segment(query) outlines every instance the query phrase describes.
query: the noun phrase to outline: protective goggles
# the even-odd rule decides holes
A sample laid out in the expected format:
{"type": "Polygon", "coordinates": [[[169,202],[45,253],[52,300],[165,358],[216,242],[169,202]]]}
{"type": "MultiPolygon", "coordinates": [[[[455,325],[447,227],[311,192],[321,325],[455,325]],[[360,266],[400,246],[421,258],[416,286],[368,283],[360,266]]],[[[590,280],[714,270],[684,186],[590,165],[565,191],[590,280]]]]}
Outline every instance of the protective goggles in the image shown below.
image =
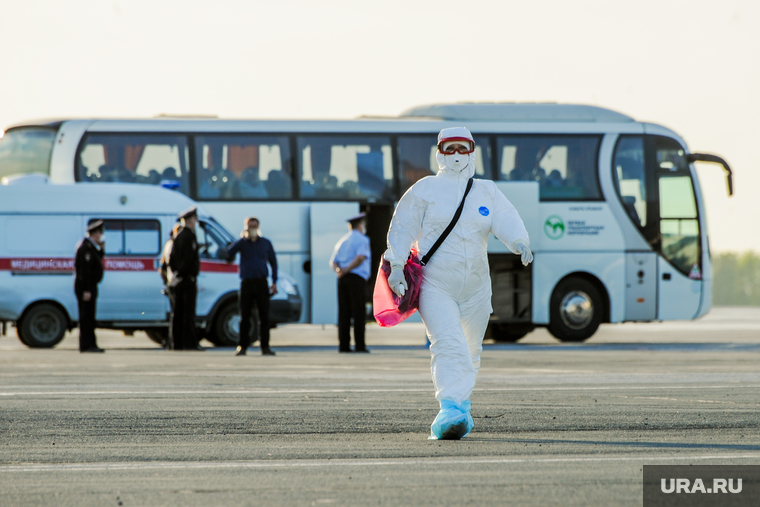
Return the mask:
{"type": "Polygon", "coordinates": [[[450,138],[441,141],[438,145],[438,151],[445,155],[452,155],[456,153],[465,154],[472,154],[475,150],[475,144],[472,140],[465,138],[450,138]]]}

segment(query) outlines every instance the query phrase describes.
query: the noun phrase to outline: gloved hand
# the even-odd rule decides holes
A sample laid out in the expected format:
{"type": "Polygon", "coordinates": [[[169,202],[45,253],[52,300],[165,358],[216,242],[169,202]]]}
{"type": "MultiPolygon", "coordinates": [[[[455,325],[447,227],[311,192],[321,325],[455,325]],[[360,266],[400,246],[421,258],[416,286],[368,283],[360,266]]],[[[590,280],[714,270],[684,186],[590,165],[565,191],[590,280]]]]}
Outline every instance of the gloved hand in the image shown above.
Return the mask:
{"type": "Polygon", "coordinates": [[[520,241],[515,244],[515,252],[521,255],[521,261],[524,266],[526,266],[533,261],[533,255],[529,247],[524,243],[524,242],[520,241]]]}
{"type": "Polygon", "coordinates": [[[397,296],[402,297],[405,293],[408,288],[405,278],[403,270],[403,266],[392,266],[392,271],[388,278],[388,283],[390,288],[397,296]]]}

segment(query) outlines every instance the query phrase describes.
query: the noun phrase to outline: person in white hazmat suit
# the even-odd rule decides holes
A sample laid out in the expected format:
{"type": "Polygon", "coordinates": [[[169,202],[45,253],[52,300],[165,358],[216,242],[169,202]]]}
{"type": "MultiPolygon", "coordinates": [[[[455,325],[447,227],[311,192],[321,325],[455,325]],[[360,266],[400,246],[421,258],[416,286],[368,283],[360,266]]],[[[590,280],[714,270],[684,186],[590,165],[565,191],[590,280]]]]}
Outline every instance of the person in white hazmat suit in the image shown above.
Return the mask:
{"type": "MultiPolygon", "coordinates": [[[[513,252],[520,255],[524,266],[532,261],[528,234],[516,209],[498,189],[493,181],[476,179],[467,198],[459,221],[422,271],[423,277],[419,308],[430,342],[432,376],[440,411],[431,427],[431,439],[459,439],[468,435],[474,426],[470,400],[480,365],[483,338],[491,312],[491,286],[487,253],[487,238],[491,232],[513,252]]],[[[407,290],[403,269],[411,248],[416,243],[421,258],[433,245],[452,220],[465,192],[468,181],[475,173],[475,143],[467,127],[446,128],[439,133],[437,159],[439,170],[435,176],[425,177],[416,183],[403,195],[394,213],[388,233],[385,257],[393,268],[387,282],[399,297],[407,290]]]]}

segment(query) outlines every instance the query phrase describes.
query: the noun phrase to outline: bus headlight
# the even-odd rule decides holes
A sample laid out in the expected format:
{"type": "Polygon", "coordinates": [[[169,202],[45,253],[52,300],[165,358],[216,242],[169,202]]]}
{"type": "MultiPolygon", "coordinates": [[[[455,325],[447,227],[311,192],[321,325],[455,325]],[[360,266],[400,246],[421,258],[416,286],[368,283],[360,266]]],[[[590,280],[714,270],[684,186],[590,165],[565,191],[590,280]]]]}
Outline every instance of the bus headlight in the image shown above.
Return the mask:
{"type": "Polygon", "coordinates": [[[297,295],[297,291],[295,286],[289,281],[285,279],[278,279],[277,285],[279,289],[280,289],[289,295],[297,295]]]}

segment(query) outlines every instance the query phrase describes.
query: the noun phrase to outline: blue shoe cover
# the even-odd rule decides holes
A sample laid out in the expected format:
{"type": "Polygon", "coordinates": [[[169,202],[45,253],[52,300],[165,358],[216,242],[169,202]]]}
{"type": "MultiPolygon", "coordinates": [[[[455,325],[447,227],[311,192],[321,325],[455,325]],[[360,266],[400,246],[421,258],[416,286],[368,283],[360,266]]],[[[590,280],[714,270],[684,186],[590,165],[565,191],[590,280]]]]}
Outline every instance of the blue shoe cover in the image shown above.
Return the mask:
{"type": "Polygon", "coordinates": [[[470,433],[474,426],[474,422],[470,414],[471,404],[469,400],[459,404],[449,400],[443,400],[440,402],[441,408],[439,413],[431,426],[431,435],[428,439],[435,440],[458,440],[465,437],[470,433]]]}

